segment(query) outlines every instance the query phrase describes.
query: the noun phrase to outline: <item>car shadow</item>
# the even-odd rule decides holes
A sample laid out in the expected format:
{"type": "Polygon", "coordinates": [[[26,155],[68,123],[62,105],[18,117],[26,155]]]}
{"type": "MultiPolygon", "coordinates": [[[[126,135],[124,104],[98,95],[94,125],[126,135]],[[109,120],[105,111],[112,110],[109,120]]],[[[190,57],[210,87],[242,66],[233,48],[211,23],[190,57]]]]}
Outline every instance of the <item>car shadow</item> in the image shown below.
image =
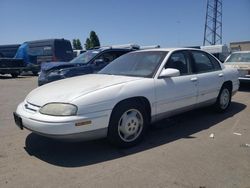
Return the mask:
{"type": "Polygon", "coordinates": [[[238,113],[244,109],[246,105],[236,102],[232,102],[230,109],[224,113],[215,113],[209,108],[205,108],[191,111],[159,122],[153,125],[148,132],[143,142],[133,148],[123,149],[117,148],[109,144],[106,139],[84,142],[68,143],[70,142],[63,142],[47,138],[32,133],[27,136],[24,149],[26,150],[28,154],[48,163],[54,165],[64,167],[75,167],[86,166],[102,162],[116,159],[147,150],[169,143],[182,138],[195,139],[194,134],[208,128],[213,126],[238,113]]]}
{"type": "Polygon", "coordinates": [[[15,79],[19,79],[31,77],[30,75],[23,75],[25,76],[21,75],[20,75],[16,78],[14,78],[10,75],[0,75],[0,79],[4,80],[13,79],[14,80],[15,79]]]}

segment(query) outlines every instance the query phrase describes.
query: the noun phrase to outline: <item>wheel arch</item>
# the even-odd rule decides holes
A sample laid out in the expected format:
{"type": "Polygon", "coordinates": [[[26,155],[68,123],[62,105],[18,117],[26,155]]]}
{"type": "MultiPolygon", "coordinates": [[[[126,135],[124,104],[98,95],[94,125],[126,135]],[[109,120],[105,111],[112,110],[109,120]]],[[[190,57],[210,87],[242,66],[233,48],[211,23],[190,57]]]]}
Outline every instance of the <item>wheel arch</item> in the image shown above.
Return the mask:
{"type": "Polygon", "coordinates": [[[128,102],[136,102],[140,104],[144,107],[147,114],[147,116],[150,123],[151,121],[151,105],[149,101],[146,97],[142,96],[134,96],[136,97],[127,98],[120,101],[116,103],[112,111],[111,115],[112,117],[112,114],[114,111],[120,104],[128,102]]]}
{"type": "Polygon", "coordinates": [[[224,86],[228,86],[229,87],[231,92],[232,92],[233,86],[233,84],[231,80],[227,80],[229,81],[225,81],[222,86],[223,87],[224,86]]]}

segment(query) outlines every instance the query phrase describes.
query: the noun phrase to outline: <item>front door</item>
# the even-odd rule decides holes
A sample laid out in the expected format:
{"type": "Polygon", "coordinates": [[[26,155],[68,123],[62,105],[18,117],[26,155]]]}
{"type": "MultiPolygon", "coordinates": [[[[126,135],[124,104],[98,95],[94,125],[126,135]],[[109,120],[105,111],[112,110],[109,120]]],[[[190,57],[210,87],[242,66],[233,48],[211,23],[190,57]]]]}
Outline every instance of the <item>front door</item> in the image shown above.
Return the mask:
{"type": "Polygon", "coordinates": [[[168,60],[164,68],[174,68],[180,70],[180,76],[175,77],[163,78],[159,78],[155,80],[156,96],[156,104],[157,108],[156,113],[158,117],[171,115],[176,112],[183,111],[193,107],[196,104],[198,88],[197,79],[196,75],[192,74],[189,57],[186,51],[177,51],[172,54],[168,60]]]}

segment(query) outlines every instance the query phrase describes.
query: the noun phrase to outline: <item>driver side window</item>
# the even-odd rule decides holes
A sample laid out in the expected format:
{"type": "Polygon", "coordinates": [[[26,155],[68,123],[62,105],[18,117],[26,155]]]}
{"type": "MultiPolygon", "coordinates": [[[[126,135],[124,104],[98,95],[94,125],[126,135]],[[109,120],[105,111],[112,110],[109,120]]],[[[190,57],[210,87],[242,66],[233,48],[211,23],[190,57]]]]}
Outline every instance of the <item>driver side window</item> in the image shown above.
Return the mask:
{"type": "Polygon", "coordinates": [[[180,75],[184,75],[188,74],[188,62],[186,57],[184,53],[182,52],[174,52],[170,57],[167,62],[164,68],[166,69],[167,68],[171,68],[178,69],[180,71],[180,75]]]}
{"type": "Polygon", "coordinates": [[[126,51],[110,51],[112,52],[107,52],[101,55],[100,56],[98,59],[102,59],[104,61],[102,62],[109,63],[120,56],[126,53],[126,51]]]}
{"type": "Polygon", "coordinates": [[[100,59],[104,61],[102,62],[108,63],[112,61],[113,61],[114,57],[114,54],[113,54],[109,52],[103,54],[97,59],[100,59]]]}

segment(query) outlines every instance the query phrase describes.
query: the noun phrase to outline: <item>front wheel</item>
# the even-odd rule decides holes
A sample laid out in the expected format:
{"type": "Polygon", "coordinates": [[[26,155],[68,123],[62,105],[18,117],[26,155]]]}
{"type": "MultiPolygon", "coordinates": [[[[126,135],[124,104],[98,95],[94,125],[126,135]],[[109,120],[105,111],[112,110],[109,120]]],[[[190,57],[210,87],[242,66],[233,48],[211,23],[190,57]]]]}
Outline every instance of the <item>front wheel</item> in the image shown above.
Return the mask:
{"type": "Polygon", "coordinates": [[[219,95],[218,94],[217,100],[215,104],[216,111],[221,112],[225,111],[226,110],[227,110],[231,103],[231,88],[229,86],[225,85],[221,88],[219,95]]]}
{"type": "Polygon", "coordinates": [[[120,104],[116,107],[112,113],[108,130],[108,138],[111,143],[116,145],[120,147],[129,147],[134,145],[141,141],[145,133],[148,123],[148,119],[147,114],[145,110],[142,105],[136,102],[127,101],[120,104]]]}

